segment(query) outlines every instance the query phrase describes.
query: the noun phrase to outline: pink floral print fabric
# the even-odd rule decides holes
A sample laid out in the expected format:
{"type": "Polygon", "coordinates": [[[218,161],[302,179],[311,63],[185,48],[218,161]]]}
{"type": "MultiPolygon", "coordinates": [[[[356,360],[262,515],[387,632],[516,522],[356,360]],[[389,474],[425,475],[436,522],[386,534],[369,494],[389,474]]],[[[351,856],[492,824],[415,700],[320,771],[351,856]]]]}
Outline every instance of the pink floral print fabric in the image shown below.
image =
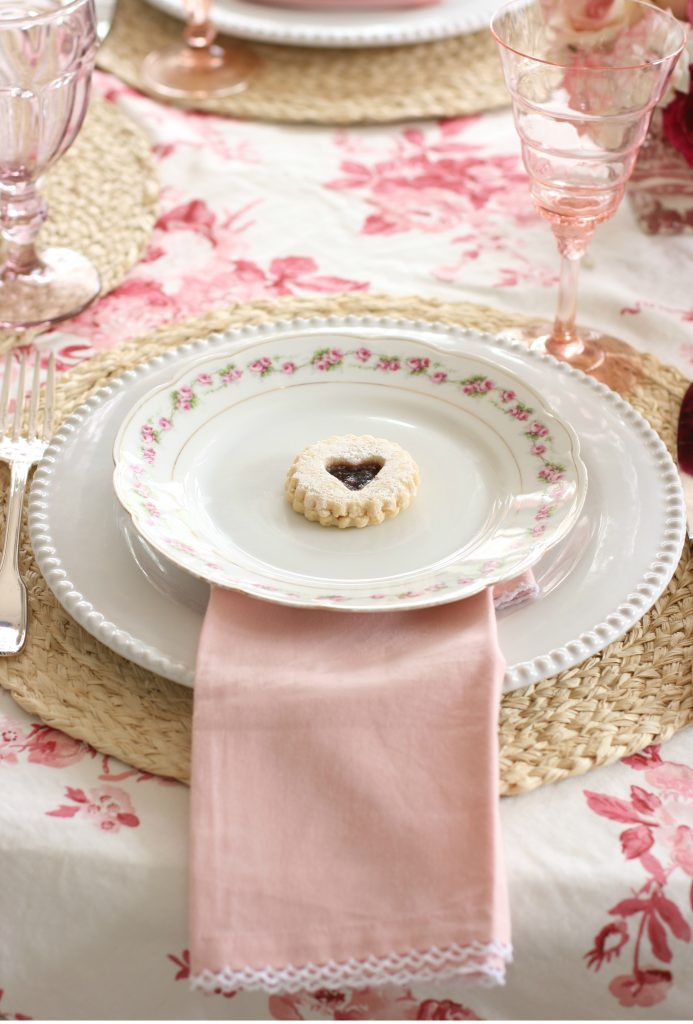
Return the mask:
{"type": "MultiPolygon", "coordinates": [[[[237,993],[191,993],[186,904],[188,792],[184,786],[131,769],[27,715],[0,689],[0,1016],[9,1019],[201,1019],[318,1020],[687,1019],[692,1005],[693,730],[609,767],[500,803],[516,950],[504,991],[321,990],[284,997],[237,993]]],[[[97,89],[141,124],[151,140],[162,184],[159,217],[145,257],[114,292],[76,318],[39,337],[42,350],[55,349],[61,372],[117,343],[230,302],[296,296],[389,293],[481,302],[537,317],[553,313],[558,262],[551,234],[531,208],[511,114],[506,110],[471,118],[343,129],[254,124],[171,108],[138,94],[111,77],[98,74],[97,89]]],[[[657,236],[642,233],[626,201],[611,222],[598,228],[581,277],[580,317],[693,374],[693,304],[682,282],[690,278],[691,246],[685,235],[657,236]]]]}

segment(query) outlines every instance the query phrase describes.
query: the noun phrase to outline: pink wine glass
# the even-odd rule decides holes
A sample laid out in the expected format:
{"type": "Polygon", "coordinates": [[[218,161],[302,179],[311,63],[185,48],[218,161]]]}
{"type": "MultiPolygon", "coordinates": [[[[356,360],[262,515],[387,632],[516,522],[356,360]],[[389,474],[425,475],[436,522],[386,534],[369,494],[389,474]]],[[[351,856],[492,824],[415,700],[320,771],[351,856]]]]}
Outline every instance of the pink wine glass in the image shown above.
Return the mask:
{"type": "Polygon", "coordinates": [[[37,190],[36,180],[64,154],[79,132],[88,104],[91,77],[97,45],[93,0],[34,0],[29,4],[14,0],[0,0],[0,234],[4,241],[4,261],[0,265],[0,327],[15,328],[42,326],[78,313],[100,293],[99,275],[89,260],[67,248],[36,249],[36,236],[47,215],[47,207],[37,190]]]}
{"type": "Polygon", "coordinates": [[[218,41],[210,16],[210,0],[183,0],[187,21],[182,41],[149,54],[142,65],[142,77],[150,90],[166,98],[201,99],[232,95],[245,90],[259,61],[253,54],[239,46],[231,47],[218,41]]]}
{"type": "Polygon", "coordinates": [[[652,111],[661,97],[686,39],[686,29],[669,13],[640,0],[613,0],[590,5],[580,0],[514,0],[495,13],[490,28],[497,41],[533,199],[540,215],[550,222],[562,259],[555,323],[515,329],[508,333],[614,386],[623,387],[635,374],[639,355],[627,344],[575,324],[579,265],[597,226],[615,214],[649,126],[652,111]]]}

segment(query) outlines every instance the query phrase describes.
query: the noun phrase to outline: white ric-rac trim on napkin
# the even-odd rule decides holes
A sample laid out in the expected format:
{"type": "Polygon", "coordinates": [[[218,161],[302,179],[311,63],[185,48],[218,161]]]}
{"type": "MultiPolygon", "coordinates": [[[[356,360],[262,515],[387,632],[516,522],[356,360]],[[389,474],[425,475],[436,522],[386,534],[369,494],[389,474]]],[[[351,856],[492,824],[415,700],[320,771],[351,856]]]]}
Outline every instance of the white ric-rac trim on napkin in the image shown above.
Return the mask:
{"type": "Polygon", "coordinates": [[[241,990],[263,991],[276,994],[315,990],[319,988],[400,986],[421,982],[441,981],[473,974],[473,981],[485,985],[503,985],[505,981],[505,964],[512,960],[512,946],[495,941],[487,943],[475,942],[467,946],[452,945],[444,949],[433,947],[423,952],[413,951],[403,954],[392,954],[381,958],[373,956],[361,960],[353,959],[341,962],[330,961],[320,965],[311,963],[301,967],[294,966],[234,969],[227,967],[218,972],[207,970],[191,977],[191,988],[209,993],[219,989],[226,993],[241,990]]]}
{"type": "Polygon", "coordinates": [[[519,583],[516,587],[501,594],[494,601],[494,606],[496,610],[502,610],[512,605],[523,603],[526,601],[533,600],[540,596],[540,589],[536,582],[532,581],[524,581],[519,583]]]}

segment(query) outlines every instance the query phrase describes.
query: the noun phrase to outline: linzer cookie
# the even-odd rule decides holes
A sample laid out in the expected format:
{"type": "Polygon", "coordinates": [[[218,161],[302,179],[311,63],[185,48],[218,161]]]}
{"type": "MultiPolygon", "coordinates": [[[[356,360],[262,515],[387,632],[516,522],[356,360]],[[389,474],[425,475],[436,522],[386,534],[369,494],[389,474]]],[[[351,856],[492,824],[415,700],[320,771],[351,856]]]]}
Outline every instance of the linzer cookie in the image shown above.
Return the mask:
{"type": "Polygon", "coordinates": [[[395,517],[408,506],[418,490],[419,476],[418,467],[408,452],[394,442],[370,436],[333,436],[309,446],[296,456],[287,474],[285,493],[294,510],[304,515],[306,519],[328,526],[360,528],[381,523],[386,519],[395,517]]]}

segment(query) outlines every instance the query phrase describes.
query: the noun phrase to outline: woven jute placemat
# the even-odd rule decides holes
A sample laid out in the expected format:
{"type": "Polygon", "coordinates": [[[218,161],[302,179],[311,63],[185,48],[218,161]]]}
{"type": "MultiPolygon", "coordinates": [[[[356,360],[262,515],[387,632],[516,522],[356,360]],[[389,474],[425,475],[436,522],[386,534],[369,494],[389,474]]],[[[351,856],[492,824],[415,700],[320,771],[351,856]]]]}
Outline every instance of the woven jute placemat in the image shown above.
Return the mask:
{"type": "MultiPolygon", "coordinates": [[[[654,741],[662,741],[693,721],[693,559],[687,547],[671,584],[649,612],[625,636],[579,666],[503,698],[499,726],[502,794],[515,794],[586,771],[638,751],[654,741]]],[[[111,652],[79,627],[58,604],[35,566],[26,534],[22,543],[22,565],[29,592],[30,628],[28,645],[18,658],[0,660],[0,682],[23,708],[39,716],[44,722],[146,771],[188,781],[193,691],[144,671],[111,652]]],[[[485,307],[417,298],[346,296],[306,300],[257,301],[207,314],[200,318],[161,328],[157,332],[101,354],[62,377],[59,388],[59,412],[65,417],[93,391],[129,368],[169,348],[214,331],[298,316],[360,315],[395,316],[467,326],[493,332],[519,320],[485,307]]],[[[687,383],[679,372],[645,355],[642,379],[628,398],[672,447],[679,404],[687,383]]]]}
{"type": "MultiPolygon", "coordinates": [[[[91,103],[85,122],[74,144],[46,175],[41,184],[41,193],[48,203],[48,218],[39,235],[40,246],[67,246],[90,258],[100,273],[102,285],[101,296],[113,290],[143,255],[156,219],[160,188],[154,161],[147,138],[135,123],[111,103],[94,98],[91,103]]],[[[12,332],[0,332],[0,351],[21,339],[12,332]]]]}
{"type": "MultiPolygon", "coordinates": [[[[392,47],[344,49],[300,47],[233,41],[258,57],[258,66],[246,91],[223,99],[184,102],[177,104],[228,116],[280,122],[342,124],[387,122],[424,117],[462,116],[505,105],[509,102],[495,46],[488,30],[436,42],[392,47]]],[[[139,69],[148,52],[181,39],[182,23],[138,0],[120,0],[113,28],[98,56],[98,65],[137,89],[146,92],[139,69]]]]}

